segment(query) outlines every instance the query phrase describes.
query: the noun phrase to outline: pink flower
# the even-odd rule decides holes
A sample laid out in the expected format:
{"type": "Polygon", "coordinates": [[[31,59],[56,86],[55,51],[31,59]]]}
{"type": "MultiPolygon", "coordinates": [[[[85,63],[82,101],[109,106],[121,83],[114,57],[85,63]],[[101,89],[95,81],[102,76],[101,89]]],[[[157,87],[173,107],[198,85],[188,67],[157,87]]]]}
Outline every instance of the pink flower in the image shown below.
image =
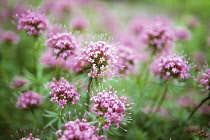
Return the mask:
{"type": "Polygon", "coordinates": [[[118,57],[119,57],[117,62],[119,65],[118,69],[118,73],[122,74],[135,73],[136,73],[138,68],[137,66],[138,60],[138,56],[135,50],[131,48],[121,45],[118,48],[117,46],[117,51],[118,57]]]}
{"type": "Polygon", "coordinates": [[[21,138],[21,140],[41,140],[38,138],[34,138],[32,134],[30,133],[29,137],[27,138],[21,138]]]}
{"type": "Polygon", "coordinates": [[[116,51],[116,49],[112,46],[103,41],[99,41],[97,42],[90,42],[85,48],[81,50],[81,53],[78,58],[81,61],[82,65],[82,70],[86,70],[88,73],[89,71],[88,76],[93,78],[98,77],[98,78],[102,78],[107,75],[110,80],[116,73],[116,68],[115,68],[117,61],[117,57],[115,53],[116,51]]]}
{"type": "Polygon", "coordinates": [[[184,57],[182,56],[178,56],[174,54],[168,54],[170,55],[162,56],[161,56],[157,59],[151,64],[151,68],[150,68],[152,73],[157,76],[163,79],[179,78],[185,79],[189,77],[189,74],[187,73],[189,70],[189,68],[187,64],[188,62],[184,60],[184,57]]]}
{"type": "Polygon", "coordinates": [[[136,35],[140,34],[142,32],[149,22],[149,20],[143,17],[136,17],[138,18],[134,18],[131,22],[129,26],[131,32],[135,34],[136,35]]]}
{"type": "Polygon", "coordinates": [[[77,17],[78,18],[73,18],[71,22],[72,22],[71,25],[73,29],[79,30],[83,30],[87,27],[88,23],[88,22],[85,18],[81,18],[77,17]]]}
{"type": "Polygon", "coordinates": [[[183,40],[181,41],[186,40],[190,40],[191,39],[191,35],[189,31],[189,30],[182,28],[184,29],[179,28],[181,29],[176,29],[175,31],[175,35],[177,40],[183,40]]]}
{"type": "Polygon", "coordinates": [[[191,108],[196,106],[197,104],[197,103],[192,101],[191,99],[187,98],[180,98],[178,101],[179,106],[182,107],[187,107],[191,108]]]}
{"type": "Polygon", "coordinates": [[[79,102],[80,96],[77,91],[77,90],[74,86],[70,85],[68,81],[65,79],[61,77],[59,81],[57,81],[54,77],[52,81],[53,82],[48,83],[48,87],[52,89],[52,92],[51,90],[50,94],[52,97],[50,101],[60,104],[58,106],[62,108],[63,108],[68,104],[76,104],[78,100],[79,102]]]}
{"type": "Polygon", "coordinates": [[[42,95],[39,94],[31,91],[27,91],[23,93],[22,93],[18,99],[18,103],[17,101],[16,106],[17,107],[21,109],[31,109],[35,108],[39,106],[43,103],[42,99],[42,95]]]}
{"type": "Polygon", "coordinates": [[[48,24],[49,24],[47,19],[45,15],[41,13],[38,12],[28,11],[26,13],[22,13],[19,17],[18,15],[18,28],[19,30],[22,29],[27,31],[28,35],[36,35],[43,34],[44,31],[48,28],[48,24]]]}
{"type": "Polygon", "coordinates": [[[54,34],[51,34],[49,38],[46,41],[46,46],[48,46],[48,47],[53,49],[54,53],[58,58],[59,56],[64,58],[65,60],[68,56],[73,55],[74,55],[77,48],[77,44],[78,45],[76,40],[73,35],[72,35],[69,33],[58,33],[54,34]]]}
{"type": "Polygon", "coordinates": [[[147,23],[147,24],[144,28],[139,36],[140,40],[144,43],[148,45],[153,51],[162,51],[160,52],[167,50],[171,47],[173,46],[173,41],[175,40],[175,36],[173,31],[171,25],[168,20],[161,18],[156,18],[147,23]]]}
{"type": "Polygon", "coordinates": [[[206,69],[206,71],[202,74],[199,76],[198,77],[196,80],[198,81],[200,85],[201,85],[208,90],[210,90],[210,69],[206,69]]]}
{"type": "Polygon", "coordinates": [[[121,97],[119,98],[116,94],[117,92],[112,90],[108,91],[102,90],[104,91],[100,92],[95,96],[93,96],[90,100],[95,103],[94,104],[91,109],[95,112],[97,116],[106,118],[105,119],[105,122],[102,123],[103,127],[104,130],[108,130],[111,125],[115,125],[118,129],[119,127],[119,122],[122,121],[125,115],[124,113],[126,109],[127,110],[125,102],[126,98],[127,97],[121,97]]]}
{"type": "Polygon", "coordinates": [[[10,87],[14,89],[22,87],[28,84],[29,84],[28,80],[18,77],[15,77],[11,83],[10,82],[10,87]]]}
{"type": "Polygon", "coordinates": [[[56,65],[57,67],[59,60],[60,62],[60,66],[62,70],[66,70],[67,71],[71,70],[72,71],[79,72],[81,69],[81,65],[79,60],[74,56],[70,56],[65,59],[60,57],[58,58],[53,54],[53,50],[51,49],[46,49],[48,50],[44,51],[40,60],[40,63],[45,66],[51,68],[56,68],[56,65]]]}
{"type": "MultiPolygon", "coordinates": [[[[69,121],[69,122],[65,124],[65,130],[63,132],[63,136],[62,134],[60,138],[57,139],[60,140],[99,140],[104,138],[104,136],[98,136],[97,133],[99,130],[95,128],[97,127],[90,125],[84,118],[80,123],[80,120],[78,119],[75,121],[69,121]]],[[[61,133],[60,131],[59,133],[61,133]]]]}
{"type": "Polygon", "coordinates": [[[206,104],[205,104],[199,108],[201,114],[209,115],[210,117],[210,106],[209,106],[206,104]]]}
{"type": "Polygon", "coordinates": [[[0,42],[2,42],[10,44],[15,44],[19,41],[19,37],[15,32],[11,31],[7,31],[5,32],[1,32],[0,38],[0,42]]]}

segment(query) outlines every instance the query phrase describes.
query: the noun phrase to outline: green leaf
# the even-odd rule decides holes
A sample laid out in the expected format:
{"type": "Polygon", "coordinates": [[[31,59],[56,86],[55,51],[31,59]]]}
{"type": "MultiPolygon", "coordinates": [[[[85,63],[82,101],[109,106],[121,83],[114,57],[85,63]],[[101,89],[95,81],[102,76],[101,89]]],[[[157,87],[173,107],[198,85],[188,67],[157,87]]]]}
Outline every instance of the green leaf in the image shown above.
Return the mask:
{"type": "Polygon", "coordinates": [[[53,119],[49,122],[49,123],[44,126],[44,130],[46,128],[58,120],[58,117],[57,117],[53,119]]]}

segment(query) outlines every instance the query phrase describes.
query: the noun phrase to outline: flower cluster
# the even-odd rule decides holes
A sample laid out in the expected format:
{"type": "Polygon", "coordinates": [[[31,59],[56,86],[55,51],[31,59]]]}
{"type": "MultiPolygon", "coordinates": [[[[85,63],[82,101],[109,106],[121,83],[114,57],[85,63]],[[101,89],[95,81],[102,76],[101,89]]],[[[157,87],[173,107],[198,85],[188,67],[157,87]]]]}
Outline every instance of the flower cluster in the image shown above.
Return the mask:
{"type": "Polygon", "coordinates": [[[48,46],[48,47],[53,49],[54,50],[54,54],[58,57],[58,56],[62,57],[66,59],[68,56],[73,55],[74,55],[77,48],[77,44],[76,40],[72,34],[68,33],[58,33],[54,34],[51,34],[49,38],[46,41],[46,46],[48,46]]]}
{"type": "Polygon", "coordinates": [[[88,23],[86,19],[82,18],[73,18],[72,21],[71,25],[73,29],[80,30],[84,30],[87,26],[88,23]]]}
{"type": "Polygon", "coordinates": [[[32,134],[30,133],[29,137],[27,138],[21,138],[21,140],[41,140],[38,138],[34,138],[32,134]]]}
{"type": "Polygon", "coordinates": [[[124,116],[125,116],[124,111],[127,110],[125,103],[125,101],[126,97],[122,97],[120,98],[115,94],[118,92],[109,90],[108,92],[104,90],[103,91],[98,93],[97,95],[92,97],[91,100],[92,101],[95,103],[91,109],[95,112],[96,112],[96,115],[100,117],[104,117],[105,118],[105,122],[102,123],[103,127],[104,130],[108,130],[111,125],[115,125],[118,129],[119,127],[119,122],[123,120],[124,116]]]}
{"type": "Polygon", "coordinates": [[[196,81],[199,81],[199,84],[206,88],[208,90],[210,90],[210,69],[207,69],[205,73],[204,73],[196,79],[198,80],[196,81]]]}
{"type": "Polygon", "coordinates": [[[42,34],[44,30],[46,30],[48,28],[48,24],[49,24],[47,19],[45,15],[41,13],[38,12],[28,11],[26,13],[22,13],[18,18],[18,29],[22,29],[27,31],[28,35],[35,35],[42,34]]]}
{"type": "Polygon", "coordinates": [[[140,36],[139,35],[141,41],[146,44],[150,47],[151,47],[153,51],[161,50],[160,51],[166,50],[170,47],[173,46],[173,41],[175,40],[175,36],[173,32],[172,28],[169,22],[165,19],[159,18],[155,18],[146,24],[141,33],[140,36]]]}
{"type": "Polygon", "coordinates": [[[136,53],[135,50],[125,46],[121,46],[117,48],[118,56],[119,57],[118,60],[119,68],[118,73],[122,74],[135,73],[137,72],[137,66],[138,58],[136,53]]]}
{"type": "Polygon", "coordinates": [[[59,104],[58,106],[62,108],[63,108],[68,104],[76,104],[80,97],[80,96],[77,91],[77,90],[74,86],[70,85],[68,81],[65,79],[61,77],[59,81],[57,81],[54,77],[52,81],[53,82],[48,83],[48,87],[52,89],[52,91],[50,93],[51,96],[53,96],[50,101],[55,102],[59,104]]]}
{"type": "Polygon", "coordinates": [[[19,41],[19,37],[15,32],[11,31],[4,31],[6,32],[1,32],[0,37],[0,42],[2,42],[10,44],[15,44],[19,41]]]}
{"type": "Polygon", "coordinates": [[[145,26],[149,23],[149,20],[143,17],[137,17],[133,19],[130,24],[130,31],[135,34],[138,35],[143,31],[145,26]]]}
{"type": "Polygon", "coordinates": [[[19,88],[24,86],[30,83],[25,79],[19,77],[15,77],[11,83],[10,82],[10,87],[13,89],[19,88]]]}
{"type": "Polygon", "coordinates": [[[181,78],[185,79],[189,77],[189,74],[187,73],[189,70],[189,68],[187,64],[187,61],[185,61],[183,56],[178,56],[174,54],[170,54],[172,55],[162,56],[160,57],[154,61],[151,65],[151,72],[155,75],[159,77],[164,80],[172,78],[181,78]]]}
{"type": "Polygon", "coordinates": [[[184,29],[176,29],[175,31],[175,35],[177,40],[182,40],[182,41],[186,40],[190,40],[191,39],[191,35],[189,31],[189,30],[182,28],[184,29]]]}
{"type": "Polygon", "coordinates": [[[27,91],[23,93],[22,93],[18,99],[18,103],[17,101],[16,106],[22,109],[31,109],[35,108],[39,106],[43,103],[42,98],[43,97],[39,94],[31,91],[27,91]]]}
{"type": "Polygon", "coordinates": [[[96,77],[101,78],[105,76],[108,76],[108,78],[112,78],[116,72],[116,71],[115,67],[117,62],[117,58],[115,54],[115,50],[114,46],[109,45],[105,42],[103,41],[99,41],[97,42],[91,42],[82,50],[80,56],[78,57],[79,61],[80,59],[82,64],[82,69],[89,71],[88,76],[94,78],[96,77]]]}
{"type": "MultiPolygon", "coordinates": [[[[87,123],[87,122],[84,118],[80,123],[80,120],[78,119],[75,121],[69,121],[69,122],[65,124],[65,129],[63,133],[59,139],[57,140],[99,140],[104,138],[104,136],[99,136],[97,135],[98,129],[97,129],[93,126],[87,123]]],[[[60,130],[59,133],[62,133],[60,130]]]]}
{"type": "Polygon", "coordinates": [[[40,63],[45,66],[50,68],[54,68],[59,64],[60,64],[60,68],[63,70],[72,70],[76,72],[79,72],[81,68],[80,63],[80,61],[79,60],[74,57],[76,56],[69,56],[68,58],[64,59],[59,57],[57,60],[55,55],[53,55],[53,51],[52,49],[48,49],[42,53],[42,57],[40,59],[40,63]]]}

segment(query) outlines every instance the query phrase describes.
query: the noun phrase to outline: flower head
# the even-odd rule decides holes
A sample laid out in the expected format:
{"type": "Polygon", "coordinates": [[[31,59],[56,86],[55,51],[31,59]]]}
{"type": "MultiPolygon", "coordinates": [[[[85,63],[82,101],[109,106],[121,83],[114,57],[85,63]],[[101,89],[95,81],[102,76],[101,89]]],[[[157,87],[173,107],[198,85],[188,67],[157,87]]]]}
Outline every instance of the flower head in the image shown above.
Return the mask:
{"type": "Polygon", "coordinates": [[[210,90],[210,69],[206,69],[206,71],[202,74],[199,76],[198,77],[196,80],[198,81],[200,85],[202,85],[205,89],[210,90]]]}
{"type": "Polygon", "coordinates": [[[71,25],[73,29],[79,30],[83,30],[87,27],[88,21],[84,18],[73,18],[72,21],[71,25]]]}
{"type": "Polygon", "coordinates": [[[175,36],[171,27],[171,24],[166,19],[160,18],[156,18],[147,23],[147,24],[142,31],[139,37],[142,42],[146,44],[154,51],[163,51],[169,49],[172,45],[173,47],[173,41],[175,40],[175,36]]]}
{"type": "Polygon", "coordinates": [[[53,49],[54,50],[54,54],[58,57],[58,56],[62,57],[66,59],[68,56],[73,55],[74,55],[77,48],[77,44],[76,40],[73,35],[72,35],[69,33],[57,33],[55,34],[51,34],[49,38],[46,41],[46,46],[48,46],[48,47],[53,49]]]}
{"type": "Polygon", "coordinates": [[[181,29],[176,29],[175,31],[175,35],[178,41],[179,40],[190,40],[191,39],[191,35],[189,31],[188,30],[183,28],[184,29],[179,28],[181,29]]]}
{"type": "Polygon", "coordinates": [[[28,84],[29,82],[25,79],[19,77],[15,77],[12,82],[11,81],[10,87],[14,89],[19,88],[28,84]]]}
{"type": "Polygon", "coordinates": [[[52,89],[52,92],[51,90],[50,94],[52,97],[50,101],[55,102],[59,104],[58,106],[62,108],[63,108],[68,104],[76,104],[80,97],[80,96],[77,91],[77,90],[74,86],[70,85],[70,83],[65,79],[61,77],[59,81],[57,81],[54,77],[52,81],[53,82],[48,83],[48,87],[52,89]]]}
{"type": "Polygon", "coordinates": [[[47,19],[45,15],[41,13],[38,12],[28,11],[26,13],[22,13],[18,18],[18,29],[22,29],[27,31],[28,35],[37,35],[41,34],[48,28],[48,24],[49,24],[47,19]]]}
{"type": "Polygon", "coordinates": [[[95,103],[94,104],[92,108],[92,109],[96,114],[97,116],[105,118],[105,122],[103,122],[103,128],[104,130],[108,130],[111,125],[115,125],[118,129],[119,125],[119,122],[122,121],[125,115],[124,113],[127,109],[125,103],[126,97],[120,97],[120,98],[115,94],[118,92],[114,91],[108,91],[102,90],[104,91],[100,92],[95,96],[93,96],[90,100],[95,103]]]}
{"type": "Polygon", "coordinates": [[[189,68],[187,64],[187,61],[185,61],[183,56],[178,56],[174,54],[169,54],[166,56],[162,56],[155,60],[151,65],[151,72],[155,75],[159,77],[164,80],[172,78],[181,78],[185,79],[189,77],[189,74],[187,73],[189,70],[189,68]]]}
{"type": "Polygon", "coordinates": [[[31,109],[35,108],[39,106],[43,103],[42,98],[43,97],[39,94],[31,91],[25,91],[27,92],[22,93],[18,99],[18,102],[16,103],[16,107],[23,109],[31,109]]]}
{"type": "Polygon", "coordinates": [[[15,44],[19,41],[19,37],[15,32],[11,31],[5,31],[7,32],[2,32],[0,35],[0,42],[2,42],[10,44],[15,44]]]}
{"type": "Polygon", "coordinates": [[[91,42],[82,50],[80,55],[79,55],[78,59],[81,60],[82,65],[82,69],[89,71],[88,76],[94,78],[96,77],[101,78],[105,76],[108,76],[108,78],[112,78],[116,72],[115,67],[117,62],[117,58],[115,54],[115,48],[112,46],[103,41],[100,41],[96,42],[91,42]]]}
{"type": "Polygon", "coordinates": [[[137,68],[138,56],[135,50],[131,48],[121,45],[121,46],[117,48],[118,56],[119,57],[117,62],[119,65],[118,73],[122,74],[135,73],[137,72],[137,68]]]}
{"type": "Polygon", "coordinates": [[[48,50],[44,51],[40,60],[40,63],[45,66],[51,68],[56,68],[57,65],[60,64],[60,67],[63,71],[64,70],[68,71],[71,70],[77,72],[79,72],[81,68],[79,60],[74,56],[70,56],[65,59],[60,57],[57,59],[55,55],[53,55],[53,50],[51,49],[46,49],[48,50]],[[60,63],[59,62],[60,60],[60,63]]]}
{"type": "MultiPolygon", "coordinates": [[[[81,122],[78,118],[76,121],[69,121],[69,122],[65,124],[65,130],[64,130],[62,135],[61,136],[58,140],[99,140],[104,138],[104,136],[99,136],[97,135],[98,129],[95,128],[95,126],[93,126],[87,123],[87,122],[84,118],[81,122]]],[[[62,133],[61,131],[60,133],[62,133]]]]}
{"type": "Polygon", "coordinates": [[[34,138],[32,134],[30,133],[29,137],[27,138],[21,138],[21,140],[41,140],[38,138],[34,138]]]}

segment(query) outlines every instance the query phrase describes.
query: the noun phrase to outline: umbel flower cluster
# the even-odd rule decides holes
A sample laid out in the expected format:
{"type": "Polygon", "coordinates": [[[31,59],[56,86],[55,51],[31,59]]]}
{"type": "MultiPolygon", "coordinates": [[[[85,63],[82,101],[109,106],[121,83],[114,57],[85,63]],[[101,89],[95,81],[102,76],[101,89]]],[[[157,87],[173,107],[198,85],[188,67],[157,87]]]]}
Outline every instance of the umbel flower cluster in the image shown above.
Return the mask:
{"type": "Polygon", "coordinates": [[[197,80],[199,81],[199,84],[206,88],[208,90],[210,90],[210,69],[208,69],[204,72],[206,73],[204,73],[200,76],[199,76],[197,80]]]}
{"type": "Polygon", "coordinates": [[[50,93],[50,94],[52,97],[50,101],[55,102],[59,104],[58,106],[62,108],[63,108],[68,104],[76,104],[80,97],[80,96],[77,91],[77,89],[73,86],[65,79],[61,77],[59,81],[57,81],[54,77],[52,81],[53,82],[48,83],[48,87],[52,89],[50,93]]]}
{"type": "Polygon", "coordinates": [[[155,60],[151,65],[151,72],[155,75],[162,79],[167,80],[165,79],[176,78],[180,78],[185,79],[189,77],[189,74],[187,73],[189,70],[189,68],[187,64],[187,61],[185,61],[183,56],[178,56],[174,54],[169,54],[171,55],[163,56],[162,56],[155,60]]]}
{"type": "Polygon", "coordinates": [[[166,50],[173,45],[173,41],[175,40],[175,34],[174,34],[170,24],[166,19],[160,18],[156,18],[146,24],[145,25],[140,35],[140,40],[144,43],[148,44],[150,48],[152,48],[153,51],[159,50],[161,51],[166,50]]]}
{"type": "Polygon", "coordinates": [[[39,94],[31,91],[25,91],[27,92],[22,93],[18,99],[18,102],[16,104],[17,107],[23,109],[31,109],[35,108],[39,106],[43,103],[42,99],[42,95],[39,94]]]}
{"type": "Polygon", "coordinates": [[[41,140],[38,138],[34,138],[32,134],[30,133],[29,137],[27,138],[21,138],[21,140],[41,140]]]}
{"type": "Polygon", "coordinates": [[[43,34],[44,30],[46,30],[48,26],[48,21],[45,15],[38,12],[30,11],[25,12],[27,13],[22,13],[18,18],[18,29],[22,29],[27,31],[28,35],[34,35],[43,34]]]}
{"type": "Polygon", "coordinates": [[[49,38],[46,41],[46,46],[48,46],[48,47],[53,49],[54,53],[57,57],[60,56],[66,59],[69,55],[74,55],[77,48],[76,41],[76,40],[73,35],[72,35],[69,33],[54,33],[56,34],[51,34],[49,38]]]}
{"type": "MultiPolygon", "coordinates": [[[[60,138],[57,139],[60,140],[99,140],[104,138],[104,136],[98,136],[97,133],[99,130],[94,127],[96,126],[93,126],[87,123],[87,122],[84,118],[80,123],[80,120],[78,119],[75,121],[69,121],[69,122],[65,124],[65,131],[64,129],[63,133],[60,138]]],[[[59,133],[61,133],[60,130],[59,133]]]]}
{"type": "Polygon", "coordinates": [[[104,117],[105,118],[105,122],[103,122],[103,128],[104,130],[108,130],[111,125],[115,125],[118,129],[119,127],[119,122],[122,121],[124,116],[125,116],[124,111],[127,110],[125,103],[125,101],[126,97],[122,97],[120,98],[115,94],[118,92],[114,91],[107,91],[103,90],[103,91],[98,93],[97,95],[92,97],[91,100],[94,104],[92,108],[92,109],[96,114],[96,115],[100,117],[104,117]]]}
{"type": "Polygon", "coordinates": [[[103,41],[100,41],[96,42],[91,42],[82,50],[80,55],[77,59],[81,60],[82,70],[87,71],[85,70],[90,70],[88,74],[89,77],[96,78],[94,77],[102,78],[105,76],[109,77],[107,78],[111,78],[115,75],[116,71],[115,67],[117,62],[117,58],[115,54],[115,50],[114,46],[112,46],[103,41]]]}

